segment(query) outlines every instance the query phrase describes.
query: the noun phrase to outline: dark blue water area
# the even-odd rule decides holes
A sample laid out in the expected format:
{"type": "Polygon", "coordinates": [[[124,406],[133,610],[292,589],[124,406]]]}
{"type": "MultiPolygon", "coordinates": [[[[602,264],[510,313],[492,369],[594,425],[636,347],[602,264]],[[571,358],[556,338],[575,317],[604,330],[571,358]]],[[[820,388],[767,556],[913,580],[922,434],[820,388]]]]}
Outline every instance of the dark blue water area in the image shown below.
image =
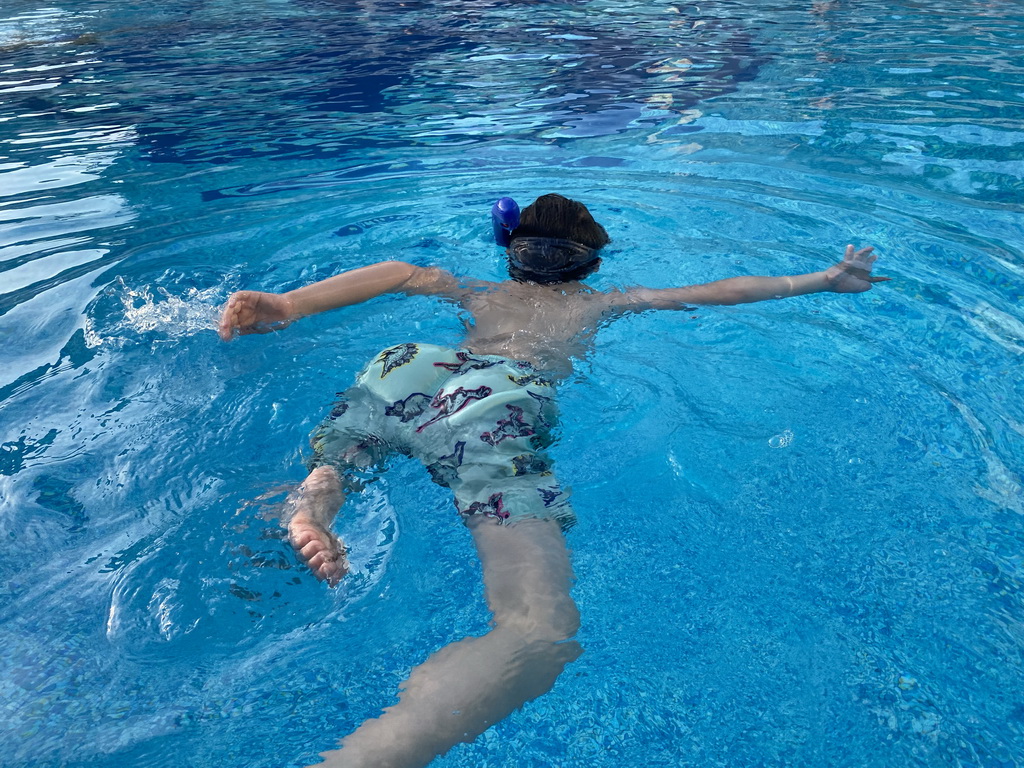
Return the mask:
{"type": "Polygon", "coordinates": [[[637,117],[668,72],[677,108],[735,89],[735,84],[754,78],[759,59],[744,28],[716,15],[684,17],[686,26],[667,23],[663,9],[592,15],[583,4],[425,3],[299,3],[257,7],[258,24],[244,24],[244,10],[213,3],[162,3],[159,9],[78,4],[75,12],[36,26],[42,42],[18,37],[10,44],[26,62],[50,62],[81,51],[81,68],[50,75],[49,82],[60,81],[58,92],[27,91],[14,97],[15,107],[33,114],[34,124],[88,124],[91,116],[75,117],[76,106],[95,107],[93,92],[74,85],[102,82],[106,117],[135,125],[137,143],[151,160],[186,163],[224,163],[256,157],[297,158],[339,157],[353,151],[407,146],[411,131],[440,144],[532,138],[554,114],[570,124],[570,135],[608,134],[637,117]]]}
{"type": "Polygon", "coordinates": [[[413,461],[397,458],[382,481],[348,502],[338,523],[354,569],[335,591],[317,583],[292,554],[279,523],[283,498],[305,476],[309,433],[368,358],[387,344],[412,340],[458,345],[465,317],[430,298],[386,297],[225,345],[213,333],[220,308],[234,289],[285,290],[384,258],[497,280],[505,271],[486,213],[495,198],[558,191],[585,201],[613,237],[593,287],[684,285],[744,274],[790,274],[827,268],[849,241],[875,245],[889,282],[857,297],[824,294],[752,305],[634,316],[602,328],[560,389],[561,427],[552,454],[580,521],[570,534],[584,651],[546,694],[434,763],[439,766],[1024,766],[1024,374],[1024,122],[1024,16],[1014,2],[726,2],[207,2],[34,4],[15,0],[0,9],[0,750],[10,766],[303,766],[390,703],[410,668],[447,643],[488,629],[478,562],[449,497],[413,461]]]}

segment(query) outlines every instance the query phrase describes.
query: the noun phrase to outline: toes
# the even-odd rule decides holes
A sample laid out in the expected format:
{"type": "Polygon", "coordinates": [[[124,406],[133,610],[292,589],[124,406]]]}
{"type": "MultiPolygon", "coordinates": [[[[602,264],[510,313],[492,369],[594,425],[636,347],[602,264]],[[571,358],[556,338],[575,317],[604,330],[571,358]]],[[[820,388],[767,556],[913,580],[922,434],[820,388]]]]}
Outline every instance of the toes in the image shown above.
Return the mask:
{"type": "Polygon", "coordinates": [[[336,561],[338,556],[336,552],[326,549],[322,549],[314,554],[306,560],[309,567],[315,571],[327,565],[336,561]]]}
{"type": "Polygon", "coordinates": [[[313,539],[297,550],[304,561],[311,562],[313,558],[328,549],[321,539],[313,539]]]}
{"type": "Polygon", "coordinates": [[[348,569],[343,547],[333,535],[318,526],[304,523],[297,523],[293,520],[289,534],[289,540],[301,560],[305,562],[317,579],[327,582],[332,587],[337,585],[348,569]]]}
{"type": "Polygon", "coordinates": [[[326,581],[329,587],[336,587],[344,576],[347,571],[343,569],[337,568],[325,573],[321,578],[326,581]]]}
{"type": "Polygon", "coordinates": [[[289,533],[289,538],[290,542],[295,549],[300,551],[311,542],[316,540],[316,538],[312,531],[304,529],[289,533]]]}
{"type": "Polygon", "coordinates": [[[325,558],[326,553],[320,553],[309,562],[309,566],[317,580],[326,581],[330,587],[336,586],[348,571],[347,564],[344,560],[336,555],[332,556],[328,559],[325,558]]]}
{"type": "Polygon", "coordinates": [[[348,567],[346,559],[341,557],[325,564],[318,573],[318,576],[327,582],[330,587],[335,587],[348,572],[348,567]]]}

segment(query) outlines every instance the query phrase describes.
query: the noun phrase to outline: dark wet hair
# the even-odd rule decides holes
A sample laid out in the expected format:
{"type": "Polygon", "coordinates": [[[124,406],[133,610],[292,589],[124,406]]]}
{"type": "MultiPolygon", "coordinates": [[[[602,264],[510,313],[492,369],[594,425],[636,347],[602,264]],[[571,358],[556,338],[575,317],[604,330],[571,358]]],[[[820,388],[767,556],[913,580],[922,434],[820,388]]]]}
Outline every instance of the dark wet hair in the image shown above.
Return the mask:
{"type": "Polygon", "coordinates": [[[521,212],[519,224],[510,234],[511,239],[518,237],[545,237],[571,240],[594,249],[598,249],[610,243],[610,238],[604,228],[596,222],[584,204],[558,194],[550,193],[538,198],[521,212]]]}
{"type": "MultiPolygon", "coordinates": [[[[595,221],[586,206],[581,203],[558,194],[550,193],[538,198],[521,212],[519,225],[510,233],[510,240],[514,241],[518,238],[546,238],[572,241],[595,251],[610,243],[611,239],[603,227],[595,221]]],[[[576,268],[563,271],[555,280],[550,276],[542,276],[509,262],[509,273],[514,280],[546,283],[559,282],[568,282],[582,279],[595,271],[600,264],[600,259],[596,258],[576,268]]]]}

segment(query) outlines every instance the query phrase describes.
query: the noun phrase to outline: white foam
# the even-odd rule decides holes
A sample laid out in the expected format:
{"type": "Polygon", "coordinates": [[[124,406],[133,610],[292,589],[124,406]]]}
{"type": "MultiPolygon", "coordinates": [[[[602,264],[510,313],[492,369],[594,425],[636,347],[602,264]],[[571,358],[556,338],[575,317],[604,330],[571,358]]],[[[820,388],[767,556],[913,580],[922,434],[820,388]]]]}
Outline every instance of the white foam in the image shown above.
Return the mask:
{"type": "Polygon", "coordinates": [[[192,336],[215,328],[223,300],[222,290],[218,287],[186,289],[183,295],[175,295],[163,287],[152,289],[149,285],[133,290],[119,276],[111,290],[123,306],[123,313],[106,328],[91,317],[87,318],[85,332],[88,347],[117,346],[145,334],[156,334],[162,341],[170,341],[192,336]]]}

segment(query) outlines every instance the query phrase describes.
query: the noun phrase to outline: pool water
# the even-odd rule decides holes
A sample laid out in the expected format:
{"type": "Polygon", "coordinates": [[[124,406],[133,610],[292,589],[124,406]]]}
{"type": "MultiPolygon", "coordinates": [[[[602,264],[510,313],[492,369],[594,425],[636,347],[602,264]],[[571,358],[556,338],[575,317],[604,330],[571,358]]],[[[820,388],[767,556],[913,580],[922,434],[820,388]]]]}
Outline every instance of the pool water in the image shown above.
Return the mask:
{"type": "Polygon", "coordinates": [[[393,700],[409,669],[445,643],[487,630],[478,563],[448,495],[408,460],[346,508],[337,526],[350,545],[354,572],[330,591],[298,564],[276,520],[284,496],[303,476],[308,434],[370,355],[396,340],[457,345],[463,325],[454,310],[429,299],[387,297],[225,346],[212,331],[220,307],[233,289],[285,290],[376,260],[395,258],[495,280],[504,269],[486,214],[495,198],[555,191],[584,200],[613,237],[594,287],[683,285],[743,274],[789,274],[827,268],[850,242],[875,245],[889,282],[862,296],[815,295],[781,302],[634,316],[604,328],[561,392],[562,432],[553,451],[561,480],[572,487],[579,524],[571,533],[585,652],[544,696],[434,763],[438,766],[1024,766],[1024,288],[1024,10],[1010,0],[708,3],[258,0],[40,4],[6,0],[0,21],[0,751],[12,766],[302,766],[393,700]]]}

